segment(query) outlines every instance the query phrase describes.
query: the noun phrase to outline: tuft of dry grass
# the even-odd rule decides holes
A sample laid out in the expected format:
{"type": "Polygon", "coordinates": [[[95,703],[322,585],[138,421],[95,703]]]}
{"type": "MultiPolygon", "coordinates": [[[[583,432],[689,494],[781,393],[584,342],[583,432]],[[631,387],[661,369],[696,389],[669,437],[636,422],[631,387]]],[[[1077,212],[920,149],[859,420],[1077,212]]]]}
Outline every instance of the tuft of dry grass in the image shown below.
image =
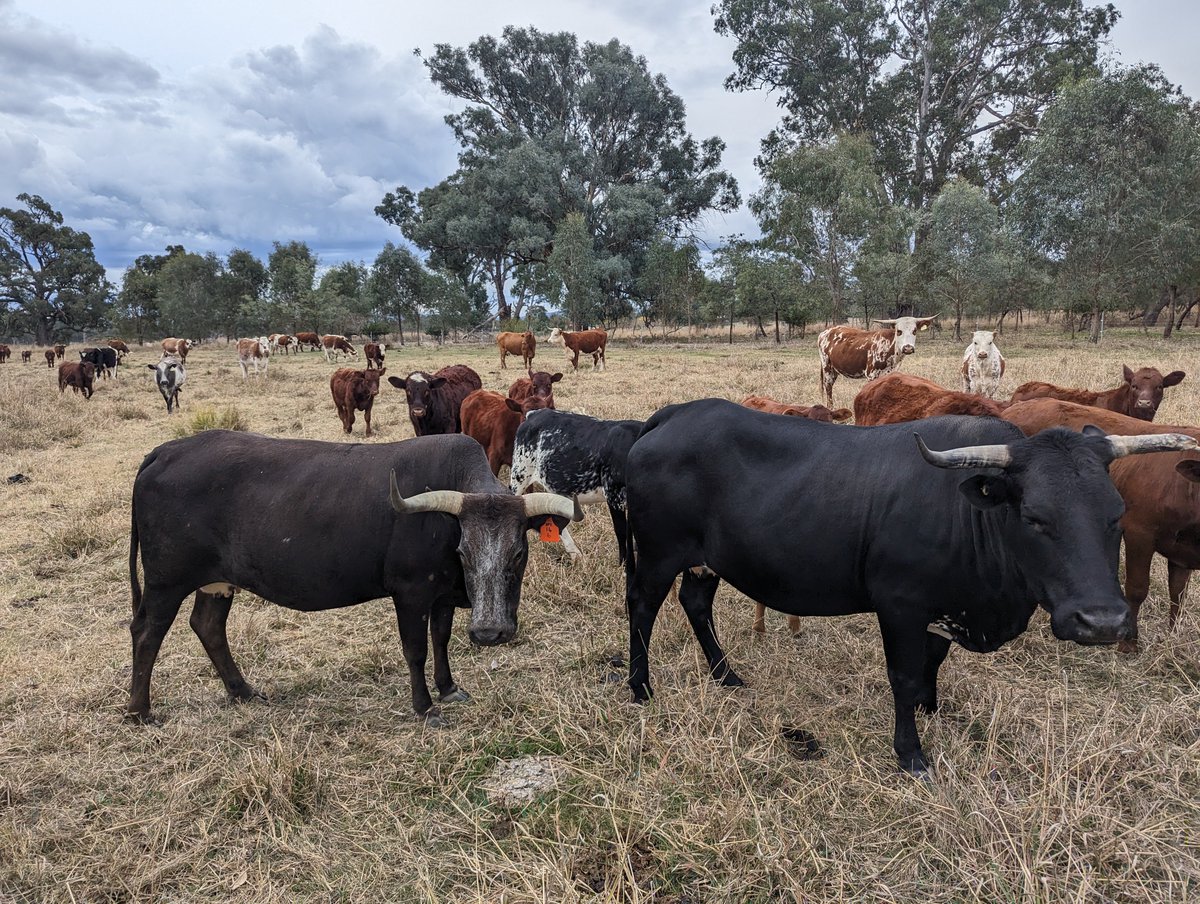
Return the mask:
{"type": "Polygon", "coordinates": [[[202,407],[185,418],[182,422],[175,427],[174,434],[177,438],[181,438],[212,429],[220,429],[242,431],[249,429],[248,421],[236,407],[228,407],[218,410],[211,407],[202,407]]]}
{"type": "MultiPolygon", "coordinates": [[[[129,592],[125,559],[131,483],[144,454],[173,435],[181,417],[168,415],[151,380],[128,376],[98,384],[93,401],[58,396],[53,371],[0,367],[0,455],[31,480],[0,487],[0,828],[0,901],[107,900],[559,902],[1026,901],[1187,901],[1200,893],[1200,627],[1194,607],[1185,608],[1176,634],[1166,634],[1166,567],[1156,562],[1137,657],[1059,643],[1039,615],[1024,636],[988,657],[955,650],[941,672],[942,711],[918,723],[938,774],[929,786],[896,774],[891,749],[892,706],[877,626],[872,618],[806,619],[797,639],[774,617],[764,638],[751,635],[751,603],[723,585],[717,600],[718,629],[748,687],[732,692],[712,685],[685,617],[669,600],[653,638],[654,703],[633,707],[623,684],[628,629],[611,525],[600,507],[572,529],[584,557],[575,567],[555,548],[532,548],[515,642],[483,650],[468,643],[461,614],[450,647],[455,676],[474,701],[445,707],[451,728],[425,731],[410,715],[407,672],[388,601],[306,615],[239,593],[230,618],[230,644],[248,679],[268,693],[271,704],[229,705],[183,610],[163,646],[154,686],[159,729],[122,723],[130,671],[129,592]],[[557,785],[523,806],[489,803],[488,787],[501,764],[531,756],[549,764],[557,785]],[[800,759],[791,736],[814,733],[824,756],[800,759]]],[[[789,346],[614,342],[605,373],[569,372],[555,390],[558,407],[605,417],[645,417],[662,405],[713,394],[737,400],[751,392],[802,403],[819,401],[814,335],[789,346]]],[[[242,383],[232,348],[212,342],[189,355],[188,397],[219,420],[222,408],[265,434],[346,442],[327,387],[331,366],[316,352],[273,359],[270,379],[242,383]]],[[[1098,349],[1048,330],[998,340],[1009,362],[1003,389],[1033,378],[1103,389],[1117,384],[1123,363],[1189,370],[1199,345],[1190,330],[1169,345],[1117,330],[1098,349]]],[[[397,373],[463,362],[476,368],[488,389],[505,390],[520,371],[500,371],[492,347],[405,347],[386,353],[397,373]]],[[[963,344],[922,336],[903,369],[954,387],[963,344]]],[[[401,394],[385,386],[374,407],[375,443],[412,436],[401,394]]],[[[1200,372],[1167,393],[1159,421],[1200,423],[1200,372]]],[[[834,402],[847,406],[861,382],[838,380],[834,402]]],[[[559,350],[540,346],[535,364],[561,370],[559,350]]],[[[157,349],[133,350],[134,362],[157,360],[157,349]]]]}

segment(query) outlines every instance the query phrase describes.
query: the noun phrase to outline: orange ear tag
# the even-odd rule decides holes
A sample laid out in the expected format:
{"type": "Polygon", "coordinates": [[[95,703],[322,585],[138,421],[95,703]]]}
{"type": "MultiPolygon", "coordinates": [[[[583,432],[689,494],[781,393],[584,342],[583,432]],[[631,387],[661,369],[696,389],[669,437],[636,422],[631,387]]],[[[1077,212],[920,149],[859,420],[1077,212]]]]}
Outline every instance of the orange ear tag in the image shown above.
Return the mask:
{"type": "Polygon", "coordinates": [[[540,540],[544,542],[560,542],[560,533],[558,527],[551,518],[547,518],[540,527],[539,534],[540,540]]]}

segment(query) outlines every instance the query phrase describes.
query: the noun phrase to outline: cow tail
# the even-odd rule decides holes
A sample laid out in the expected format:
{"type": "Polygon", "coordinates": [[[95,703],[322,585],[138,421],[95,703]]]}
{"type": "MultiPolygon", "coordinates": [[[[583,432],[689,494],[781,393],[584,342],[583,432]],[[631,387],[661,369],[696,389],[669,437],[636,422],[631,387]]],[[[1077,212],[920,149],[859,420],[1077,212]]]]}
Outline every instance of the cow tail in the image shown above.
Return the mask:
{"type": "Polygon", "coordinates": [[[142,600],[142,588],[139,581],[137,568],[139,543],[138,525],[136,515],[135,503],[131,503],[131,525],[129,559],[129,568],[132,605],[132,613],[135,618],[141,606],[142,600]]]}

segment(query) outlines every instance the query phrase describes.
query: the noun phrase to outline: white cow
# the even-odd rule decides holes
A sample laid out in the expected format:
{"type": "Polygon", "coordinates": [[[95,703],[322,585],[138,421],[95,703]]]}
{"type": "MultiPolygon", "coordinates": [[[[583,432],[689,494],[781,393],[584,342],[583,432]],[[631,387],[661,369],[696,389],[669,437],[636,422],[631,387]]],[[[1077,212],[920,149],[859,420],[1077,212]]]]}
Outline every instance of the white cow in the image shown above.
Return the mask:
{"type": "Polygon", "coordinates": [[[965,350],[961,369],[964,392],[979,394],[990,399],[994,399],[1005,370],[1005,360],[994,342],[994,335],[992,331],[981,330],[974,332],[972,342],[965,350]]]}
{"type": "Polygon", "coordinates": [[[265,375],[269,364],[270,353],[271,355],[269,338],[264,336],[256,338],[245,338],[237,340],[237,347],[239,362],[243,375],[243,380],[247,379],[248,373],[248,366],[253,363],[255,375],[259,374],[259,360],[263,362],[262,370],[265,375]]]}

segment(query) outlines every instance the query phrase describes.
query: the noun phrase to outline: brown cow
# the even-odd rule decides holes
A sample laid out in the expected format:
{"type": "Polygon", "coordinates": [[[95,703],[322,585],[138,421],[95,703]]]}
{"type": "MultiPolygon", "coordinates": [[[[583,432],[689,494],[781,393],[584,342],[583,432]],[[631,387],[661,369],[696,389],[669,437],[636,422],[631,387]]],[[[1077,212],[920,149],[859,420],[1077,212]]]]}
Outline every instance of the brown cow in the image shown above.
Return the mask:
{"type": "Polygon", "coordinates": [[[321,338],[316,332],[297,332],[294,337],[296,341],[298,349],[303,350],[309,349],[319,351],[321,350],[321,338]]]}
{"type": "Polygon", "coordinates": [[[122,340],[118,338],[111,338],[106,340],[107,345],[117,351],[119,359],[123,360],[125,356],[129,355],[130,350],[127,344],[122,340]]]}
{"type": "Polygon", "coordinates": [[[61,394],[65,392],[65,387],[70,386],[75,393],[82,392],[85,398],[89,399],[93,393],[93,381],[95,373],[95,366],[89,362],[66,362],[58,366],[58,382],[61,394]]]}
{"type": "Polygon", "coordinates": [[[297,345],[295,338],[288,334],[269,334],[268,339],[272,354],[279,353],[288,354],[289,350],[294,351],[297,345]]]}
{"type": "Polygon", "coordinates": [[[364,347],[364,355],[366,359],[367,368],[377,368],[381,370],[384,368],[384,355],[385,345],[376,343],[366,343],[364,347]]]}
{"type": "Polygon", "coordinates": [[[845,407],[832,410],[821,404],[811,406],[795,405],[779,402],[768,397],[752,395],[743,399],[740,404],[746,407],[772,414],[790,416],[803,417],[822,422],[832,422],[843,423],[853,418],[853,412],[845,407]]]}
{"type": "Polygon", "coordinates": [[[161,345],[163,356],[178,357],[182,362],[186,362],[187,355],[192,346],[188,339],[172,338],[163,339],[161,345]]]}
{"type": "Polygon", "coordinates": [[[48,368],[53,368],[56,357],[56,352],[52,349],[46,349],[44,353],[44,357],[48,368]]]}
{"type": "Polygon", "coordinates": [[[1182,371],[1173,371],[1165,376],[1156,368],[1144,367],[1135,372],[1123,365],[1124,382],[1116,388],[1100,392],[1059,387],[1049,383],[1034,381],[1023,384],[1014,392],[1011,401],[1016,402],[1046,397],[1109,410],[1145,421],[1153,421],[1162,400],[1164,388],[1179,384],[1187,375],[1182,371]]]}
{"type": "Polygon", "coordinates": [[[5,344],[0,344],[0,363],[5,363],[11,354],[11,348],[5,344]]]}
{"type": "Polygon", "coordinates": [[[493,473],[498,476],[501,466],[506,464],[511,467],[516,433],[528,412],[546,407],[543,399],[535,395],[530,395],[521,403],[494,392],[480,389],[470,394],[462,401],[461,412],[462,432],[473,438],[483,446],[493,473]]]}
{"type": "Polygon", "coordinates": [[[390,376],[387,381],[396,388],[405,392],[411,422],[416,436],[457,433],[461,431],[460,409],[462,401],[473,392],[482,388],[482,381],[473,369],[465,365],[449,365],[432,374],[421,371],[412,372],[405,378],[390,376]]]}
{"type": "Polygon", "coordinates": [[[327,361],[336,362],[338,355],[343,354],[357,358],[357,352],[345,335],[335,334],[329,334],[321,336],[321,345],[324,351],[327,361]]]}
{"type": "MultiPolygon", "coordinates": [[[[1125,546],[1125,596],[1131,607],[1132,635],[1117,647],[1123,653],[1137,650],[1137,617],[1149,590],[1151,564],[1155,552],[1164,557],[1168,563],[1169,629],[1174,629],[1191,572],[1200,568],[1200,491],[1193,484],[1200,482],[1200,459],[1195,452],[1176,452],[1128,457],[1113,461],[1108,471],[1125,504],[1125,513],[1121,520],[1125,546]]],[[[1064,426],[1079,430],[1091,425],[1117,437],[1166,433],[1183,434],[1200,440],[1200,429],[1194,427],[1158,425],[1110,411],[1059,400],[1042,398],[1012,404],[1002,415],[1029,436],[1049,427],[1064,426]]]]}
{"type": "Polygon", "coordinates": [[[52,347],[57,360],[63,360],[67,346],[65,344],[57,344],[52,347]]]}
{"type": "Polygon", "coordinates": [[[854,401],[855,423],[860,426],[871,426],[903,422],[944,415],[1001,416],[1004,406],[980,396],[947,389],[930,380],[905,374],[895,373],[867,383],[860,391],[854,401]]]}
{"type": "Polygon", "coordinates": [[[518,402],[523,402],[529,395],[534,394],[543,399],[543,407],[551,409],[555,408],[553,393],[553,384],[561,381],[563,374],[557,373],[551,374],[543,371],[535,372],[529,371],[527,377],[520,378],[511,385],[507,397],[518,402]]]}
{"type": "Polygon", "coordinates": [[[500,354],[500,365],[502,369],[506,368],[506,356],[510,354],[522,356],[523,364],[527,369],[531,369],[531,363],[535,356],[536,346],[536,338],[532,332],[528,330],[523,333],[509,332],[500,332],[497,337],[497,343],[500,354]]]}
{"type": "Polygon", "coordinates": [[[350,434],[355,420],[355,410],[362,410],[366,427],[364,436],[371,437],[371,413],[374,401],[379,391],[380,376],[385,372],[385,368],[358,370],[348,368],[337,369],[331,376],[330,385],[336,409],[345,433],[350,434]]]}
{"type": "Polygon", "coordinates": [[[874,319],[873,322],[889,327],[881,330],[864,330],[847,326],[837,326],[826,329],[818,336],[818,349],[821,366],[822,389],[827,407],[833,408],[833,386],[838,376],[876,380],[894,371],[905,356],[915,352],[916,332],[925,330],[938,315],[927,317],[903,317],[895,319],[874,319]]]}
{"type": "Polygon", "coordinates": [[[23,350],[21,353],[22,362],[28,364],[31,360],[32,356],[32,352],[29,350],[23,350]]]}
{"type": "Polygon", "coordinates": [[[270,345],[267,337],[259,337],[257,338],[242,338],[237,340],[236,346],[239,362],[243,375],[243,380],[247,379],[249,365],[253,364],[255,376],[259,374],[259,361],[263,364],[263,374],[267,373],[270,357],[270,345]]]}
{"type": "Polygon", "coordinates": [[[548,338],[548,342],[562,344],[568,357],[572,359],[573,368],[577,372],[580,353],[589,354],[593,356],[593,369],[606,370],[606,361],[605,354],[608,335],[605,330],[598,329],[570,332],[554,328],[548,338]]]}

